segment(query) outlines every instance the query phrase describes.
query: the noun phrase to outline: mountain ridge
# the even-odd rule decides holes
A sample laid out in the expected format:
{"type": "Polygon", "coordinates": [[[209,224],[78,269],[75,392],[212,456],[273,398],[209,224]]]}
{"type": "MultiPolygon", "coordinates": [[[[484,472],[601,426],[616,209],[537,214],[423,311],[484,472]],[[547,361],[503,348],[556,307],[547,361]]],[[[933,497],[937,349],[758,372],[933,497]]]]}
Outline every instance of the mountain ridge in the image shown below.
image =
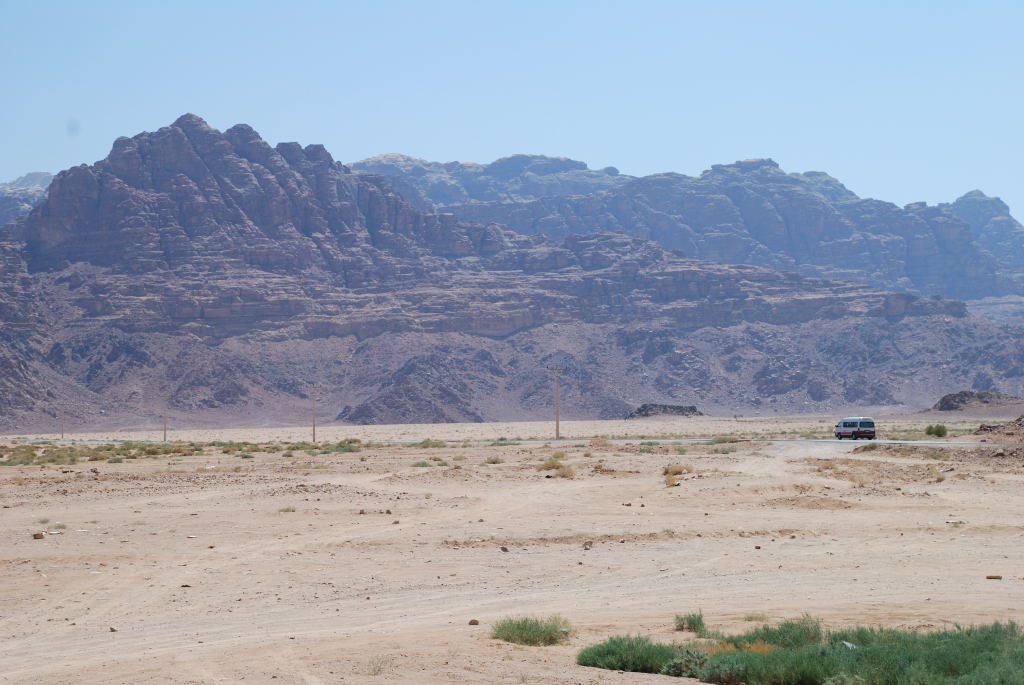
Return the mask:
{"type": "MultiPolygon", "coordinates": [[[[416,189],[422,199],[465,220],[500,223],[522,234],[539,233],[557,238],[576,232],[612,230],[647,238],[695,258],[724,263],[747,263],[822,277],[859,280],[880,288],[969,299],[1017,294],[1024,289],[1024,228],[1012,218],[1006,205],[975,190],[953,202],[934,206],[914,202],[901,208],[890,202],[861,198],[825,172],[785,173],[773,160],[757,159],[714,165],[696,178],[671,172],[639,177],[615,176],[615,183],[574,192],[514,195],[530,175],[525,170],[504,195],[492,177],[487,196],[478,195],[453,201],[453,193],[434,193],[438,185],[423,169],[453,168],[457,163],[442,165],[405,158],[405,163],[355,162],[352,170],[373,169],[416,189]]],[[[462,164],[459,168],[482,174],[487,165],[462,164]]]]}
{"type": "Polygon", "coordinates": [[[352,172],[320,146],[282,143],[272,147],[244,124],[219,132],[192,114],[164,128],[115,141],[107,159],[63,171],[54,178],[45,200],[25,217],[0,229],[0,306],[6,343],[0,362],[6,370],[0,427],[8,430],[55,421],[58,415],[85,426],[132,426],[161,414],[190,423],[304,421],[314,391],[326,416],[359,423],[523,419],[547,416],[551,405],[549,366],[563,368],[565,417],[619,417],[640,403],[697,404],[712,411],[788,411],[918,402],[971,384],[979,372],[1001,391],[1022,391],[1024,346],[1015,330],[970,317],[962,302],[890,292],[748,265],[715,264],[681,257],[646,239],[607,231],[567,235],[561,241],[415,208],[382,175],[352,172]]]}

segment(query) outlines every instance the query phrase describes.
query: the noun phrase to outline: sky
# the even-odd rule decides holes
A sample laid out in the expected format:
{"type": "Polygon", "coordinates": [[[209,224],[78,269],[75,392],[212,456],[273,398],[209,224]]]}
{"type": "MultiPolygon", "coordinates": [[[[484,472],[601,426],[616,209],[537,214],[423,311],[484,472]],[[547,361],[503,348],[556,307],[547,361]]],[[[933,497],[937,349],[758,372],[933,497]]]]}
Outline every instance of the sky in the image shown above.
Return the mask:
{"type": "Polygon", "coordinates": [[[711,0],[416,0],[305,2],[154,0],[0,0],[0,59],[4,65],[0,182],[30,171],[55,171],[105,158],[115,138],[164,127],[188,111],[220,129],[247,122],[270,142],[323,143],[336,159],[347,162],[390,151],[432,160],[488,162],[514,153],[538,153],[584,159],[593,169],[611,165],[633,176],[670,171],[694,175],[716,163],[770,156],[788,171],[827,171],[860,195],[899,203],[949,201],[974,188],[1002,197],[1023,220],[1024,96],[1023,1],[711,0]]]}

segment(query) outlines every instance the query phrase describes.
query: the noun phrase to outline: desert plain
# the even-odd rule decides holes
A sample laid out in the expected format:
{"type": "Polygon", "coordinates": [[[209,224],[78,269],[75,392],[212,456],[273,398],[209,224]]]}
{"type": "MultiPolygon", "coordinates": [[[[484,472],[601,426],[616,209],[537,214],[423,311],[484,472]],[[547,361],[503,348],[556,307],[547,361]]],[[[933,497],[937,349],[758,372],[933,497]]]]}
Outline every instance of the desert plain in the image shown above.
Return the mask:
{"type": "MultiPolygon", "coordinates": [[[[313,447],[309,427],[170,432],[167,440],[190,449],[146,455],[144,441],[163,442],[160,430],[67,435],[65,443],[95,456],[72,464],[5,466],[0,474],[0,683],[261,683],[314,685],[336,683],[681,683],[684,679],[577,667],[575,653],[612,635],[642,634],[667,643],[688,640],[672,626],[675,614],[702,611],[709,626],[728,632],[808,614],[835,628],[855,623],[924,630],[955,625],[1020,619],[1024,604],[1024,456],[1018,435],[972,435],[979,423],[1005,421],[1011,416],[942,418],[951,436],[927,441],[921,430],[935,415],[879,417],[880,437],[913,438],[915,445],[829,440],[835,417],[677,418],[562,423],[562,440],[553,440],[551,423],[321,427],[313,447]],[[563,616],[575,628],[565,645],[530,647],[499,642],[489,634],[495,622],[507,616],[563,616]],[[133,458],[95,459],[98,444],[138,440],[133,458]],[[350,452],[337,449],[347,438],[361,441],[350,452]]],[[[6,449],[56,435],[0,438],[6,449]]]]}

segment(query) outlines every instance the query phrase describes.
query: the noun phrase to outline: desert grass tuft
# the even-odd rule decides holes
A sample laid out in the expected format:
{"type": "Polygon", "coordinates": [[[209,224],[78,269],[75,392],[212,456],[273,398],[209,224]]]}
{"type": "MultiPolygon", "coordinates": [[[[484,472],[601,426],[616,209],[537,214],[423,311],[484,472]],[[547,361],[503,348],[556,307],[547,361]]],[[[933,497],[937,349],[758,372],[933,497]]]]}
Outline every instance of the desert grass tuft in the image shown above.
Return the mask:
{"type": "Polygon", "coordinates": [[[382,675],[392,667],[392,659],[389,657],[381,655],[376,655],[369,658],[365,665],[365,668],[367,675],[374,676],[382,675]]]}
{"type": "Polygon", "coordinates": [[[678,615],[675,616],[675,630],[680,631],[687,631],[700,634],[707,630],[702,612],[698,612],[678,615]]]}
{"type": "Polygon", "coordinates": [[[427,448],[444,448],[448,446],[445,441],[429,439],[425,439],[419,442],[411,444],[410,447],[427,448]]]}
{"type": "Polygon", "coordinates": [[[571,479],[575,478],[576,473],[573,468],[568,465],[563,464],[559,466],[554,475],[559,478],[571,479]]]}
{"type": "Polygon", "coordinates": [[[535,646],[543,646],[552,645],[567,641],[572,631],[571,626],[568,621],[558,615],[554,615],[543,619],[532,617],[511,617],[500,620],[494,626],[492,630],[492,637],[508,642],[519,644],[535,646]]]}

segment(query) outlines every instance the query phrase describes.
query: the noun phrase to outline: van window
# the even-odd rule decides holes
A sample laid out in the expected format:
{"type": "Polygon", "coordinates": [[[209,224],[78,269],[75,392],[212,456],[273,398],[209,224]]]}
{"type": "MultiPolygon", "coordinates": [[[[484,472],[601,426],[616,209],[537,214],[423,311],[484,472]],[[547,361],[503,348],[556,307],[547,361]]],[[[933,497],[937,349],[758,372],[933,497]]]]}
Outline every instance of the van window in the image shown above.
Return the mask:
{"type": "Polygon", "coordinates": [[[846,428],[856,428],[858,427],[858,423],[853,421],[844,421],[843,423],[843,427],[846,428]]]}
{"type": "Polygon", "coordinates": [[[874,429],[875,425],[873,421],[864,421],[860,422],[860,427],[863,428],[870,428],[874,429]]]}

